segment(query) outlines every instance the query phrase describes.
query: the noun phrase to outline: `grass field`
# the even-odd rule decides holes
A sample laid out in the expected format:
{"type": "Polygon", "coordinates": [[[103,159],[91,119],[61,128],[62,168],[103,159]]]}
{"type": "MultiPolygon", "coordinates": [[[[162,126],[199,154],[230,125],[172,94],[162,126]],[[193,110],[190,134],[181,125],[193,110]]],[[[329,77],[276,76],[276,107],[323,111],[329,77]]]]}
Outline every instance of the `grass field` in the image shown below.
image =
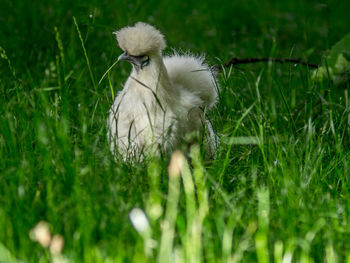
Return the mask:
{"type": "Polygon", "coordinates": [[[350,31],[350,1],[252,1],[154,1],[57,1],[0,0],[0,262],[284,262],[350,262],[350,188],[349,85],[337,88],[331,81],[320,83],[312,81],[308,67],[291,64],[264,63],[228,68],[218,76],[221,89],[217,107],[208,114],[221,141],[216,158],[204,161],[204,151],[195,145],[187,156],[182,176],[168,175],[169,157],[144,163],[132,164],[114,160],[110,153],[106,137],[106,122],[108,110],[130,71],[130,64],[119,63],[99,86],[98,80],[121,53],[112,34],[115,30],[138,21],[144,21],[155,25],[165,34],[168,46],[166,53],[172,53],[171,48],[206,55],[209,64],[219,64],[233,57],[293,57],[320,64],[327,50],[350,31]],[[29,233],[39,221],[48,222],[51,233],[62,235],[65,244],[61,255],[54,254],[31,239],[29,233]],[[140,208],[147,216],[149,225],[143,219],[141,211],[133,208],[140,208]]]}

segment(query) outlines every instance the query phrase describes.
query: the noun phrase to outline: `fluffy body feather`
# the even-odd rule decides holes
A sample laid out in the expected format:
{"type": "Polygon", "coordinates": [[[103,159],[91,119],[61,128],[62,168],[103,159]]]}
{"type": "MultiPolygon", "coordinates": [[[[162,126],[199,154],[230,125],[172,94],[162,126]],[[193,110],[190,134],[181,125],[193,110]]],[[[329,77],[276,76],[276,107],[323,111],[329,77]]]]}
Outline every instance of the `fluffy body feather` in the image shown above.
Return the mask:
{"type": "Polygon", "coordinates": [[[200,131],[206,126],[206,135],[210,143],[211,152],[215,151],[216,139],[209,122],[204,119],[204,109],[212,107],[215,103],[217,98],[217,90],[214,77],[212,73],[204,62],[204,58],[190,55],[180,55],[175,53],[171,56],[163,57],[161,53],[165,46],[164,36],[152,26],[142,23],[138,23],[133,27],[128,27],[121,30],[116,33],[119,46],[128,54],[147,56],[149,60],[149,64],[141,69],[135,66],[125,84],[123,90],[119,92],[110,111],[108,121],[108,134],[111,150],[114,154],[117,149],[125,158],[132,157],[140,157],[144,153],[158,154],[161,149],[167,150],[176,147],[180,141],[187,141],[183,139],[189,135],[200,131]]]}

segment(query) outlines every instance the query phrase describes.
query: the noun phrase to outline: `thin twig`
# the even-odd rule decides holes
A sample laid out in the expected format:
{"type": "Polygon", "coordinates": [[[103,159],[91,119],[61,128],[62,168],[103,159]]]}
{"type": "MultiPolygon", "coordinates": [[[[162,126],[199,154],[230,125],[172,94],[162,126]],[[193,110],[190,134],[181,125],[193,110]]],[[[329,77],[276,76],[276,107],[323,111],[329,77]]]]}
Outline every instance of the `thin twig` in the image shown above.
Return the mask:
{"type": "Polygon", "coordinates": [[[273,58],[269,57],[259,58],[251,58],[241,59],[234,57],[225,63],[221,66],[215,66],[216,70],[221,70],[223,65],[223,67],[227,67],[234,66],[242,64],[247,64],[265,62],[269,62],[269,61],[281,63],[290,63],[299,64],[312,68],[319,68],[319,65],[302,61],[301,59],[281,58],[273,58]]]}

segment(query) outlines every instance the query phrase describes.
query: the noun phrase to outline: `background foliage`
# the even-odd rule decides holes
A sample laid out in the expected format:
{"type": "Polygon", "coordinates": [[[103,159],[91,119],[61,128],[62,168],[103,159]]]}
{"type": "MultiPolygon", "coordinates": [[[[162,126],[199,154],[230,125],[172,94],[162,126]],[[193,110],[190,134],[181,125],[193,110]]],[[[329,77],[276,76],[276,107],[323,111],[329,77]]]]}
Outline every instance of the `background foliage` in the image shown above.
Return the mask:
{"type": "MultiPolygon", "coordinates": [[[[209,64],[218,64],[232,57],[294,57],[320,64],[327,51],[349,31],[350,23],[348,17],[349,1],[213,1],[114,1],[98,0],[84,1],[0,0],[0,261],[44,262],[53,260],[49,252],[28,237],[30,231],[41,219],[48,222],[52,233],[60,233],[65,239],[64,258],[74,262],[152,262],[161,256],[161,239],[165,230],[159,225],[166,220],[170,191],[167,169],[169,157],[149,163],[133,164],[113,160],[106,139],[106,117],[114,96],[130,72],[130,65],[120,64],[111,71],[108,79],[97,85],[99,78],[121,53],[111,32],[141,20],[155,25],[165,34],[168,46],[166,53],[172,53],[171,48],[206,54],[209,64]],[[150,236],[136,232],[129,220],[129,211],[137,206],[145,211],[150,223],[150,236]],[[73,16],[79,27],[89,64],[86,59],[73,16]],[[161,207],[160,214],[153,214],[152,207],[161,207]],[[151,237],[151,245],[145,241],[151,237]]],[[[338,88],[330,81],[314,82],[307,67],[266,63],[227,69],[218,76],[221,89],[218,105],[209,115],[222,142],[215,159],[204,162],[195,147],[187,176],[188,184],[180,185],[178,208],[175,212],[175,246],[166,248],[175,253],[171,261],[218,262],[283,260],[314,261],[343,261],[350,256],[349,121],[348,82],[338,88]],[[194,222],[200,227],[201,247],[190,247],[198,235],[188,234],[194,222]],[[192,179],[197,191],[194,198],[189,187],[192,179]],[[204,174],[198,182],[195,172],[204,174]],[[197,212],[205,217],[192,219],[197,212]]]]}

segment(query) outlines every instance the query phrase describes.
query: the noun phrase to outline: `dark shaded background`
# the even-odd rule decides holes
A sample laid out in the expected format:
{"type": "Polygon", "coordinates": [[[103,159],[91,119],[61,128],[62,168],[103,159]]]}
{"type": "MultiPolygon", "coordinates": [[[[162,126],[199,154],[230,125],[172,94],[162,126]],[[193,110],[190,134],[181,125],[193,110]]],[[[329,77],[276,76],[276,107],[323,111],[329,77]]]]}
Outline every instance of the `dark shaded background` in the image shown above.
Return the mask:
{"type": "MultiPolygon", "coordinates": [[[[348,32],[350,25],[348,14],[350,7],[349,1],[305,1],[301,0],[291,1],[216,1],[212,0],[202,1],[52,1],[11,1],[1,0],[0,19],[0,43],[5,49],[18,70],[24,68],[43,67],[54,53],[55,43],[54,27],[57,26],[62,35],[64,46],[75,44],[77,36],[74,34],[72,17],[75,16],[84,34],[89,29],[86,45],[93,67],[100,71],[100,65],[105,64],[102,54],[107,54],[107,58],[118,55],[118,51],[111,32],[126,25],[132,24],[138,21],[144,21],[154,24],[166,35],[168,46],[185,50],[190,49],[196,53],[205,52],[211,59],[218,58],[225,60],[234,54],[241,57],[250,56],[268,56],[274,42],[278,48],[276,55],[283,56],[304,57],[312,53],[308,60],[316,63],[320,63],[320,54],[328,48],[348,32]],[[94,18],[89,18],[90,13],[94,18]],[[314,52],[308,52],[311,48],[314,52]]],[[[81,54],[69,54],[69,56],[76,56],[81,54]]]]}

